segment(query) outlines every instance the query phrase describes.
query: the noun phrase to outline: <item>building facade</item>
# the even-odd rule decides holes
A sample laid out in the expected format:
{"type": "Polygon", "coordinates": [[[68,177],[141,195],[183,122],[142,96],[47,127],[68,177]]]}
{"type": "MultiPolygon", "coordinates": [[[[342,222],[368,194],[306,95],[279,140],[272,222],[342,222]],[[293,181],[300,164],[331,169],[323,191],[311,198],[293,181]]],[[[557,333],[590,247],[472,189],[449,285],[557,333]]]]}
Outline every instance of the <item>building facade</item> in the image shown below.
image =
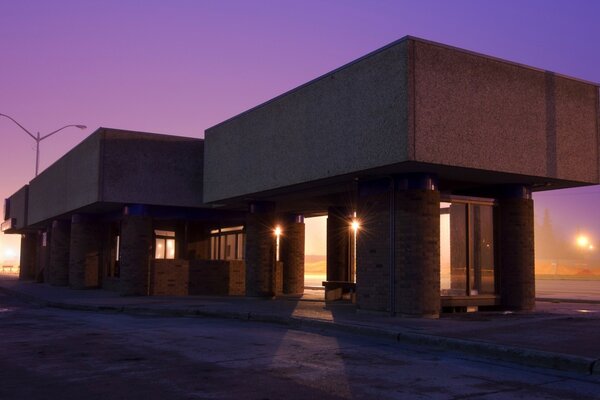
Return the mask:
{"type": "Polygon", "coordinates": [[[485,307],[531,311],[535,302],[532,192],[600,183],[598,85],[415,38],[406,37],[207,130],[204,140],[100,129],[9,199],[4,231],[22,234],[22,277],[78,287],[107,287],[126,295],[169,294],[231,294],[261,296],[302,293],[304,284],[304,217],[327,215],[327,263],[326,298],[335,300],[348,292],[360,310],[415,316],[436,316],[445,310],[485,307]]]}

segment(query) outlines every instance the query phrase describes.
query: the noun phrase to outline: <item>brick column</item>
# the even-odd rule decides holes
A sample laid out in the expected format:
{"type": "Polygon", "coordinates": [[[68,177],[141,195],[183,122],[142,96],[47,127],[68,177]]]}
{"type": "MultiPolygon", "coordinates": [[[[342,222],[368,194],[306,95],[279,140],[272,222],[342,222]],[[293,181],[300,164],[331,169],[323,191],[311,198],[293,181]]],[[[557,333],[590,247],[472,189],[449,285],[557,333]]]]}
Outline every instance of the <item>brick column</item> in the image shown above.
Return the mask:
{"type": "Polygon", "coordinates": [[[101,243],[98,226],[98,222],[94,220],[89,216],[80,214],[72,215],[71,222],[70,249],[69,256],[69,287],[76,289],[94,288],[99,286],[101,251],[100,252],[101,243]]]}
{"type": "Polygon", "coordinates": [[[35,278],[36,282],[40,283],[48,281],[48,277],[49,263],[50,253],[49,249],[50,237],[51,236],[49,230],[39,230],[37,236],[37,245],[35,269],[35,278]]]}
{"type": "Polygon", "coordinates": [[[38,239],[36,233],[26,233],[21,235],[20,260],[20,265],[19,280],[31,280],[35,279],[35,275],[37,256],[37,243],[38,239]]]}
{"type": "Polygon", "coordinates": [[[440,196],[435,180],[428,176],[413,176],[397,180],[395,196],[395,257],[396,261],[395,272],[395,313],[403,315],[438,317],[441,309],[440,296],[440,196]]]}
{"type": "Polygon", "coordinates": [[[55,220],[52,224],[52,228],[50,246],[49,284],[60,286],[67,286],[69,282],[69,264],[70,234],[71,222],[67,220],[55,220]]]}
{"type": "Polygon", "coordinates": [[[274,234],[275,222],[274,205],[271,203],[252,203],[246,221],[246,296],[274,296],[276,291],[275,256],[275,245],[276,239],[274,234]]]}
{"type": "Polygon", "coordinates": [[[391,312],[390,297],[390,290],[391,286],[390,277],[391,256],[390,247],[390,183],[387,179],[374,182],[364,183],[359,186],[359,192],[357,208],[357,218],[360,222],[361,226],[357,234],[357,304],[360,309],[374,311],[391,312]]]}
{"type": "Polygon", "coordinates": [[[496,221],[498,225],[499,263],[500,290],[502,306],[507,309],[516,310],[531,310],[535,309],[534,242],[534,219],[533,202],[528,188],[520,187],[511,190],[509,194],[500,198],[496,213],[496,221]]]}
{"type": "Polygon", "coordinates": [[[349,230],[353,211],[345,207],[329,207],[327,221],[327,281],[349,281],[349,230]]]}
{"type": "Polygon", "coordinates": [[[289,215],[284,218],[283,227],[283,233],[280,239],[280,260],[283,264],[283,294],[302,294],[304,290],[304,275],[305,237],[305,227],[303,215],[289,215]]]}
{"type": "Polygon", "coordinates": [[[361,224],[357,239],[357,303],[360,309],[389,312],[394,315],[421,316],[438,316],[440,311],[439,208],[440,197],[434,179],[426,175],[416,175],[405,177],[390,178],[360,184],[359,189],[357,217],[361,224]]]}
{"type": "Polygon", "coordinates": [[[120,251],[120,291],[121,295],[148,295],[148,285],[150,264],[153,257],[152,253],[154,236],[153,231],[153,222],[151,217],[147,215],[142,207],[126,207],[123,218],[121,222],[120,251]]]}

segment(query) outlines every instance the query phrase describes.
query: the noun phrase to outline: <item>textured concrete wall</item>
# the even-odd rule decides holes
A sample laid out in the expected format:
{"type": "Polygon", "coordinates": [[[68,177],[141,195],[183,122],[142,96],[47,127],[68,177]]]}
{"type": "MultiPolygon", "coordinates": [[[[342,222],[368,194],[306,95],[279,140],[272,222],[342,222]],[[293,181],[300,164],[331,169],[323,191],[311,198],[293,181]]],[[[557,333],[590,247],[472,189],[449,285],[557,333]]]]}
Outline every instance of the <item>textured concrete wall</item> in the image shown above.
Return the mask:
{"type": "Polygon", "coordinates": [[[245,262],[241,260],[195,260],[190,261],[189,276],[189,295],[243,295],[246,293],[245,288],[245,279],[246,273],[245,262]]]}
{"type": "Polygon", "coordinates": [[[326,276],[328,281],[348,281],[350,277],[348,268],[349,264],[349,235],[351,211],[347,208],[341,207],[329,207],[326,227],[327,231],[327,267],[326,276]]]}
{"type": "Polygon", "coordinates": [[[106,202],[184,206],[198,206],[202,205],[203,171],[203,154],[204,144],[202,140],[193,138],[104,129],[102,148],[102,178],[100,199],[106,202]]]}
{"type": "Polygon", "coordinates": [[[30,224],[49,219],[93,203],[98,200],[100,143],[101,137],[100,133],[96,132],[90,136],[41,173],[31,181],[29,186],[28,223],[30,224]]]}
{"type": "Polygon", "coordinates": [[[101,245],[100,224],[88,215],[72,215],[71,222],[69,264],[69,275],[68,282],[70,287],[74,289],[79,289],[94,288],[100,286],[101,256],[101,245]]]}
{"type": "Polygon", "coordinates": [[[28,233],[21,235],[20,260],[20,265],[19,280],[31,280],[35,279],[35,275],[37,258],[37,250],[38,240],[37,233],[28,233]]]}
{"type": "Polygon", "coordinates": [[[304,280],[305,234],[305,224],[298,222],[287,222],[283,228],[283,233],[280,239],[280,259],[282,263],[282,277],[283,281],[282,286],[282,290],[284,294],[302,294],[304,290],[304,280]]]}
{"type": "Polygon", "coordinates": [[[597,87],[544,72],[430,43],[411,40],[410,56],[412,72],[411,79],[414,90],[414,125],[411,130],[415,160],[424,162],[571,180],[594,183],[599,183],[597,113],[597,87]]]}
{"type": "Polygon", "coordinates": [[[10,203],[9,218],[14,218],[16,221],[15,228],[20,229],[27,226],[27,210],[29,187],[28,185],[25,185],[11,196],[10,195],[9,201],[10,203]]]}
{"type": "Polygon", "coordinates": [[[50,260],[49,283],[53,285],[62,286],[67,286],[69,283],[69,271],[70,255],[69,257],[71,243],[70,239],[71,221],[67,220],[55,220],[52,224],[52,230],[50,246],[50,260]]]}
{"type": "Polygon", "coordinates": [[[205,172],[205,201],[214,201],[338,175],[406,160],[407,105],[406,90],[406,43],[402,42],[350,64],[206,131],[205,172]]]}
{"type": "Polygon", "coordinates": [[[275,247],[276,241],[274,233],[275,221],[275,216],[272,211],[257,212],[247,214],[246,229],[245,255],[246,259],[246,295],[251,296],[274,296],[276,291],[275,256],[275,247]]]}
{"type": "Polygon", "coordinates": [[[147,216],[137,215],[124,215],[121,223],[120,264],[120,293],[123,295],[133,295],[142,296],[148,294],[148,277],[152,254],[153,242],[153,237],[152,218],[147,216]]]}
{"type": "Polygon", "coordinates": [[[185,260],[170,260],[162,259],[160,260],[153,260],[151,264],[150,287],[150,294],[157,296],[187,296],[189,285],[189,262],[185,260]]]}
{"type": "Polygon", "coordinates": [[[535,286],[534,265],[535,261],[534,248],[534,223],[533,200],[520,198],[499,199],[499,205],[496,210],[496,222],[499,234],[498,242],[500,289],[502,306],[508,309],[519,310],[533,310],[535,306],[535,286]]]}

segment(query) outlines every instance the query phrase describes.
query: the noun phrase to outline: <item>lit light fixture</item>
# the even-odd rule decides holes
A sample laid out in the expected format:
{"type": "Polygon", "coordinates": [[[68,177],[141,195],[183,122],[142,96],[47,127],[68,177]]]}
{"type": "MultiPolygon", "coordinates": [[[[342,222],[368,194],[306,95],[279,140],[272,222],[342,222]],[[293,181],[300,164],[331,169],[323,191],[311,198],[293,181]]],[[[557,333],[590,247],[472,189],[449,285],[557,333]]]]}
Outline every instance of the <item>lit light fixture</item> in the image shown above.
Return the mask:
{"type": "Polygon", "coordinates": [[[359,222],[356,219],[352,221],[351,226],[352,228],[355,232],[359,230],[360,226],[359,222]]]}
{"type": "Polygon", "coordinates": [[[281,227],[279,225],[277,226],[276,226],[274,231],[276,238],[276,251],[275,253],[276,261],[280,261],[280,238],[282,231],[281,227]]]}
{"type": "Polygon", "coordinates": [[[583,235],[578,235],[576,239],[576,242],[579,247],[585,248],[590,246],[589,238],[587,236],[583,235]]]}

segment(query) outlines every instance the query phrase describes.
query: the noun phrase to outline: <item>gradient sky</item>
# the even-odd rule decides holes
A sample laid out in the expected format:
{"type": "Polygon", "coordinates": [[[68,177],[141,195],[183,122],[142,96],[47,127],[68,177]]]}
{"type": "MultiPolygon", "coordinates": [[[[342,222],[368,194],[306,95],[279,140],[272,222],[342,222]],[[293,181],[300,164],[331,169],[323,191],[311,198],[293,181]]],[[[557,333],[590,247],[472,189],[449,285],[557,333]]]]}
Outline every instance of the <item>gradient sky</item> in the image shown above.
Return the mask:
{"type": "MultiPolygon", "coordinates": [[[[87,131],[66,130],[42,143],[41,169],[46,167],[100,126],[202,137],[204,129],[408,34],[600,83],[600,2],[592,1],[352,1],[154,1],[146,0],[60,1],[0,0],[0,113],[9,114],[32,131],[48,132],[68,123],[87,124],[87,131]]],[[[600,188],[594,187],[535,195],[537,216],[547,207],[556,225],[565,236],[582,229],[600,241],[600,188]]],[[[7,197],[34,176],[34,142],[8,120],[0,118],[0,196],[7,197]]]]}

